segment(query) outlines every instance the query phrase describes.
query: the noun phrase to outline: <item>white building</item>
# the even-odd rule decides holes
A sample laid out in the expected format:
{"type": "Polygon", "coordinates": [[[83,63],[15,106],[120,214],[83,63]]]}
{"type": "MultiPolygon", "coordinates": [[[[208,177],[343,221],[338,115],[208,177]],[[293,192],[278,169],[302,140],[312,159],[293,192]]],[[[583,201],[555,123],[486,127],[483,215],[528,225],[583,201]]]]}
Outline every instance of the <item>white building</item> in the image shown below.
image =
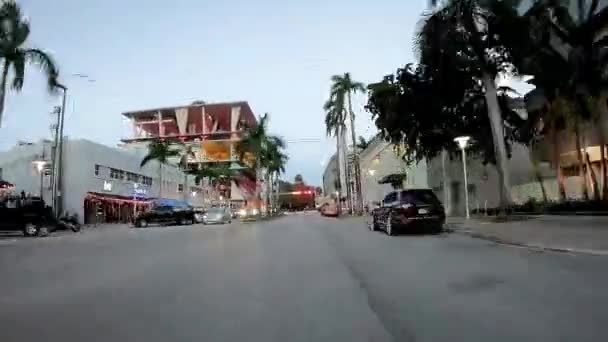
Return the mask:
{"type": "Polygon", "coordinates": [[[394,189],[390,184],[380,184],[381,180],[389,175],[400,174],[406,174],[405,182],[402,187],[405,189],[416,188],[428,188],[426,160],[423,160],[414,165],[409,165],[401,159],[399,152],[395,150],[394,145],[388,143],[379,137],[375,137],[371,141],[368,147],[360,153],[361,182],[363,201],[364,205],[369,205],[373,202],[378,202],[382,200],[387,193],[394,189]]]}
{"type": "MultiPolygon", "coordinates": [[[[141,210],[154,199],[161,198],[185,201],[195,206],[202,206],[212,199],[214,194],[206,184],[196,183],[194,177],[187,176],[174,166],[162,165],[155,160],[140,168],[143,155],[81,139],[72,140],[66,139],[64,143],[63,164],[63,174],[60,192],[60,209],[77,214],[82,222],[89,223],[96,221],[92,217],[100,206],[105,211],[104,220],[112,222],[128,222],[131,218],[135,207],[141,210]],[[160,172],[162,172],[162,194],[160,190],[160,172]]],[[[16,146],[7,151],[0,153],[0,167],[2,179],[14,184],[16,193],[23,191],[39,197],[42,188],[42,196],[47,204],[52,203],[50,176],[40,176],[34,162],[40,160],[51,161],[51,142],[42,141],[38,143],[16,146]]]]}
{"type": "MultiPolygon", "coordinates": [[[[392,174],[407,174],[406,179],[402,188],[428,188],[426,162],[422,161],[415,165],[407,165],[400,157],[391,144],[384,141],[380,137],[375,137],[366,149],[360,152],[359,156],[361,175],[361,187],[363,202],[364,206],[372,203],[381,201],[387,193],[393,190],[391,184],[381,184],[379,183],[383,178],[392,174]]],[[[335,153],[326,165],[323,176],[323,190],[326,195],[335,193],[338,183],[338,170],[335,153]]]]}

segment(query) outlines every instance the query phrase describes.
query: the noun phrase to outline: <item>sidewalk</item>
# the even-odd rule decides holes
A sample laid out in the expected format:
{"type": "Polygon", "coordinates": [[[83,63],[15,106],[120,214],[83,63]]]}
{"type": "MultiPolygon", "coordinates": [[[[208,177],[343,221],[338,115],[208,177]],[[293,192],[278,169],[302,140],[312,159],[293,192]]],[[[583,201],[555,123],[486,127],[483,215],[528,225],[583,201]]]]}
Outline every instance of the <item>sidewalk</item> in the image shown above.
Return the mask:
{"type": "Polygon", "coordinates": [[[497,222],[488,217],[478,217],[467,220],[463,218],[449,218],[446,225],[456,232],[468,234],[472,236],[500,243],[554,251],[582,253],[597,255],[608,255],[608,217],[588,216],[557,216],[544,215],[536,216],[522,217],[518,220],[506,222],[497,222]]]}

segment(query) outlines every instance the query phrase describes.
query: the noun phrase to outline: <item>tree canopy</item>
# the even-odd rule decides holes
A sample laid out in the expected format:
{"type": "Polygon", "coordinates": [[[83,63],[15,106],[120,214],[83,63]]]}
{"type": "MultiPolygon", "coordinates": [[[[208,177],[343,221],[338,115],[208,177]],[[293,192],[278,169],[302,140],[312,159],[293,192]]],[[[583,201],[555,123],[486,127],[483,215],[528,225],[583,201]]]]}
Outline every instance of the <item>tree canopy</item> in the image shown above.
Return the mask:
{"type": "MultiPolygon", "coordinates": [[[[458,148],[453,139],[458,136],[465,135],[471,136],[473,142],[469,151],[480,155],[485,162],[495,163],[494,150],[483,91],[479,82],[475,82],[465,71],[454,68],[443,69],[443,72],[449,71],[450,82],[436,82],[431,69],[422,65],[409,64],[402,68],[398,69],[395,75],[387,75],[383,81],[369,86],[370,94],[366,108],[371,113],[382,137],[393,144],[405,144],[403,159],[408,162],[417,162],[425,158],[434,158],[444,150],[454,153],[458,148]]],[[[503,110],[503,118],[506,129],[505,141],[509,147],[515,141],[521,140],[516,130],[523,125],[524,121],[510,106],[511,99],[508,95],[508,89],[500,89],[500,103],[503,110]]]]}

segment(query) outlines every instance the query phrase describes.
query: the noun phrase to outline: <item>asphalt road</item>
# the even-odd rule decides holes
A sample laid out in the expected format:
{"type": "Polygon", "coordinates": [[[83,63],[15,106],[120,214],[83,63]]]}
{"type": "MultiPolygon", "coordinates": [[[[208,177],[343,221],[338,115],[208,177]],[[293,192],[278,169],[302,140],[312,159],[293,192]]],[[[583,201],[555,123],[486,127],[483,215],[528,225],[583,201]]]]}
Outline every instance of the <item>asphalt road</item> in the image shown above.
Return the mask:
{"type": "Polygon", "coordinates": [[[553,253],[540,253],[518,248],[505,247],[457,234],[389,237],[381,233],[367,231],[360,219],[337,220],[304,213],[266,222],[220,226],[158,227],[143,229],[108,229],[36,239],[0,240],[0,341],[265,341],[608,341],[608,287],[607,258],[553,253]]]}

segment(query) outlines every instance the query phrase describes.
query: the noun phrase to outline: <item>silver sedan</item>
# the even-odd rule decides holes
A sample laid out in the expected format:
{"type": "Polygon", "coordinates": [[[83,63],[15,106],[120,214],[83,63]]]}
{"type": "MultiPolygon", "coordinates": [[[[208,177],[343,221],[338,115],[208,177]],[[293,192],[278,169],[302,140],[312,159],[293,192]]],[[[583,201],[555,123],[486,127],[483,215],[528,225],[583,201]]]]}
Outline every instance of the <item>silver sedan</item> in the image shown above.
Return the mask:
{"type": "Polygon", "coordinates": [[[210,208],[202,217],[202,224],[216,224],[231,223],[232,219],[230,210],[227,208],[210,208]]]}

